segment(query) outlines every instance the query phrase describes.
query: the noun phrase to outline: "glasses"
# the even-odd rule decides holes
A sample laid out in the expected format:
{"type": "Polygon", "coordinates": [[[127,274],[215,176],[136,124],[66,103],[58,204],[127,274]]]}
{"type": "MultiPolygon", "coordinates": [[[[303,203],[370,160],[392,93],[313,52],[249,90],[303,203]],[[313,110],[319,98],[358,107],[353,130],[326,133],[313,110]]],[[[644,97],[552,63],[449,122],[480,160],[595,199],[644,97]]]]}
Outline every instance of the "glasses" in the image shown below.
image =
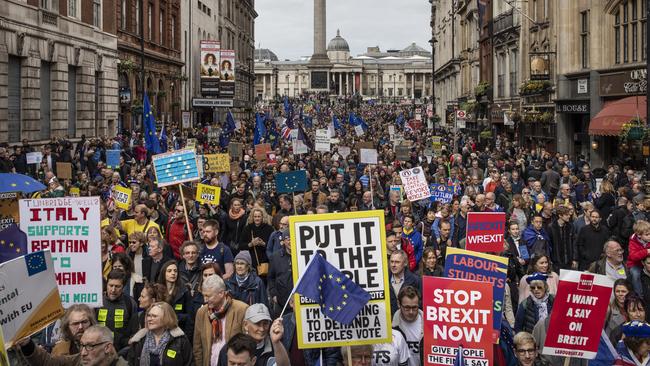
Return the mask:
{"type": "Polygon", "coordinates": [[[79,346],[80,351],[83,351],[84,348],[88,351],[90,352],[96,348],[96,347],[106,343],[110,343],[107,341],[103,341],[105,342],[100,342],[92,344],[86,344],[80,343],[79,346]]]}
{"type": "Polygon", "coordinates": [[[531,290],[544,289],[544,286],[538,285],[531,285],[530,288],[531,290]]]}
{"type": "Polygon", "coordinates": [[[534,349],[518,349],[515,351],[519,354],[534,354],[538,351],[537,350],[533,348],[534,349]]]}
{"type": "Polygon", "coordinates": [[[526,194],[530,194],[530,191],[524,191],[521,193],[526,194]]]}
{"type": "Polygon", "coordinates": [[[81,326],[86,326],[90,325],[90,321],[86,319],[86,320],[74,322],[71,322],[69,325],[74,328],[81,326]]]}

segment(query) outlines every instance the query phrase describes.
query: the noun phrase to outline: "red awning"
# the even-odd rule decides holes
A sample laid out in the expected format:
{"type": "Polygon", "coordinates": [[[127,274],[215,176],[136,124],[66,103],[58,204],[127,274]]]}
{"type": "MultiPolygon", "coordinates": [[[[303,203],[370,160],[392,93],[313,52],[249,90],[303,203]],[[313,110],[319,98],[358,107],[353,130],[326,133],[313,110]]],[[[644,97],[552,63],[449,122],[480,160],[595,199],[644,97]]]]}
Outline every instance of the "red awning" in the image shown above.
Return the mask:
{"type": "Polygon", "coordinates": [[[604,108],[590,121],[588,135],[613,136],[619,135],[622,129],[622,125],[628,122],[632,119],[638,117],[645,120],[647,115],[646,100],[646,96],[634,96],[625,98],[605,104],[604,108]]]}

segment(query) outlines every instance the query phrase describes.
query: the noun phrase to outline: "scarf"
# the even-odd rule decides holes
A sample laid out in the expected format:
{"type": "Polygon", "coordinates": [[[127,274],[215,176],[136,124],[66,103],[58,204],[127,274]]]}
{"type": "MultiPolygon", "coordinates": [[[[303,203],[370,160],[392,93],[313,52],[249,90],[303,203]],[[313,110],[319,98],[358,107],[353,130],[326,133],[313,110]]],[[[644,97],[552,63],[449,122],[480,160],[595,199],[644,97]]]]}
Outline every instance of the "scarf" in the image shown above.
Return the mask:
{"type": "Polygon", "coordinates": [[[240,287],[246,282],[249,277],[250,274],[247,274],[247,275],[243,277],[236,274],[235,275],[235,276],[238,286],[240,286],[240,287]]]}
{"type": "Polygon", "coordinates": [[[238,220],[239,219],[245,214],[245,210],[241,208],[239,213],[234,213],[231,207],[228,212],[230,219],[234,220],[238,220]]]}
{"type": "Polygon", "coordinates": [[[541,320],[545,319],[548,315],[548,311],[547,304],[549,296],[549,295],[548,291],[542,299],[537,299],[534,295],[532,296],[531,297],[537,308],[538,314],[538,321],[541,320]]]}
{"type": "Polygon", "coordinates": [[[226,293],[224,301],[220,309],[209,309],[211,313],[210,317],[212,329],[212,343],[214,343],[221,339],[223,335],[223,331],[221,321],[225,316],[232,302],[232,296],[228,293],[226,293]]]}
{"type": "Polygon", "coordinates": [[[150,366],[150,355],[153,354],[157,355],[159,362],[162,362],[163,357],[165,349],[171,338],[169,331],[165,331],[160,340],[158,344],[156,344],[155,338],[152,332],[147,332],[144,344],[141,353],[140,366],[150,366]]]}
{"type": "Polygon", "coordinates": [[[409,229],[403,228],[403,233],[406,235],[410,235],[414,230],[414,228],[409,229]]]}

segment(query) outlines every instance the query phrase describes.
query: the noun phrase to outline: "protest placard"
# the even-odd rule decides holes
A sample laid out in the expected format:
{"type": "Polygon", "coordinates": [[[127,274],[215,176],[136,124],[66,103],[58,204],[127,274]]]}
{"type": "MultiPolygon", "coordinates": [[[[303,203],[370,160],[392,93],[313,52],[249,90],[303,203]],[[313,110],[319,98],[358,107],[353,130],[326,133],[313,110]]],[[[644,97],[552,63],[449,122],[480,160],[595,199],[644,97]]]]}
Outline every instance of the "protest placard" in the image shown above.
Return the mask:
{"type": "Polygon", "coordinates": [[[107,167],[112,168],[118,168],[120,164],[120,160],[121,150],[106,150],[106,161],[107,167]]]}
{"type": "Polygon", "coordinates": [[[454,187],[443,184],[431,184],[430,187],[431,197],[431,201],[434,202],[449,203],[453,200],[454,192],[454,187]]]}
{"type": "Polygon", "coordinates": [[[349,156],[351,151],[350,147],[346,146],[339,146],[337,149],[338,153],[345,159],[349,156]]]}
{"type": "Polygon", "coordinates": [[[329,152],[330,150],[330,138],[329,133],[327,129],[318,129],[316,130],[315,139],[315,150],[318,151],[325,152],[329,152]]]}
{"type": "Polygon", "coordinates": [[[241,159],[243,150],[243,144],[238,142],[230,142],[229,146],[229,153],[232,158],[237,160],[241,159]]]}
{"type": "Polygon", "coordinates": [[[205,171],[209,173],[230,172],[230,157],[228,153],[223,153],[219,154],[208,154],[204,155],[205,161],[204,165],[205,171]]]}
{"type": "Polygon", "coordinates": [[[196,148],[197,140],[194,138],[188,138],[187,140],[186,147],[184,148],[189,149],[194,149],[196,148]]]}
{"type": "Polygon", "coordinates": [[[14,342],[38,332],[63,315],[64,311],[57,286],[51,252],[47,250],[28,254],[0,264],[0,320],[3,332],[5,345],[8,349],[14,342]]]}
{"type": "Polygon", "coordinates": [[[360,125],[356,125],[358,126],[354,126],[354,129],[357,136],[360,137],[364,135],[364,130],[362,126],[360,125]]]}
{"type": "Polygon", "coordinates": [[[613,285],[612,281],[608,276],[569,270],[561,270],[560,279],[555,299],[545,342],[542,353],[546,355],[592,359],[597,355],[601,333],[605,320],[613,285]]]}
{"type": "Polygon", "coordinates": [[[119,185],[115,185],[113,188],[112,197],[114,199],[116,207],[123,210],[129,210],[131,203],[131,198],[132,190],[128,188],[123,187],[119,185]]]}
{"type": "Polygon", "coordinates": [[[431,196],[431,192],[429,188],[427,180],[421,167],[416,167],[411,169],[407,169],[400,171],[400,177],[408,200],[412,202],[427,198],[431,196]]]}
{"type": "Polygon", "coordinates": [[[26,153],[26,163],[29,164],[40,164],[43,158],[43,156],[42,152],[38,151],[36,152],[30,152],[26,153]]]}
{"type": "Polygon", "coordinates": [[[506,214],[502,212],[469,212],[467,218],[466,249],[486,253],[499,253],[503,251],[506,214]]]}
{"type": "Polygon", "coordinates": [[[166,186],[199,180],[201,177],[199,170],[195,150],[184,149],[161,154],[154,155],[152,159],[158,187],[166,186]]]}
{"type": "Polygon", "coordinates": [[[508,258],[470,251],[452,247],[448,247],[446,251],[445,266],[445,277],[490,283],[493,291],[493,321],[492,340],[494,344],[498,341],[501,325],[502,314],[504,306],[503,303],[507,276],[508,264],[508,258]]]}
{"type": "Polygon", "coordinates": [[[293,280],[295,284],[304,273],[307,264],[316,251],[330,263],[371,295],[371,299],[360,313],[350,325],[343,325],[326,317],[321,313],[319,304],[295,294],[295,308],[298,346],[302,349],[307,348],[334,347],[365,344],[385,343],[391,341],[391,319],[387,259],[385,239],[384,212],[377,210],[369,211],[329,214],[294,216],[289,217],[291,235],[293,280]]]}
{"type": "Polygon", "coordinates": [[[367,149],[364,148],[360,149],[360,162],[366,164],[377,164],[378,154],[376,149],[367,149]]]}
{"type": "Polygon", "coordinates": [[[71,197],[80,197],[80,188],[78,187],[70,187],[69,193],[71,197]]]}
{"type": "Polygon", "coordinates": [[[56,165],[57,172],[56,173],[58,179],[72,179],[72,164],[68,162],[57,162],[56,165]]]}
{"type": "Polygon", "coordinates": [[[12,224],[14,223],[19,224],[19,211],[18,200],[20,197],[20,193],[16,192],[6,192],[4,193],[0,193],[0,232],[1,232],[12,224]]]}
{"type": "Polygon", "coordinates": [[[261,161],[266,161],[267,159],[267,152],[270,152],[272,149],[270,144],[268,143],[265,143],[261,144],[255,145],[255,156],[256,160],[261,161]]]}
{"type": "Polygon", "coordinates": [[[391,125],[389,125],[388,128],[389,135],[392,136],[395,134],[395,126],[391,125]]]}
{"type": "Polygon", "coordinates": [[[403,144],[402,144],[395,146],[395,152],[397,160],[404,161],[410,160],[411,147],[407,145],[403,144]]]}
{"type": "Polygon", "coordinates": [[[432,136],[432,146],[433,152],[435,155],[436,156],[440,156],[442,153],[442,138],[438,136],[434,136],[433,138],[432,136]]]}
{"type": "Polygon", "coordinates": [[[424,336],[423,361],[425,366],[453,366],[459,344],[463,346],[463,354],[467,365],[476,365],[487,366],[492,365],[493,344],[491,335],[492,329],[492,291],[489,283],[437,277],[423,276],[423,297],[424,319],[424,336]]]}
{"type": "Polygon", "coordinates": [[[66,197],[64,198],[30,199],[23,199],[19,200],[20,218],[20,227],[27,235],[27,251],[31,253],[43,250],[51,250],[61,301],[65,307],[75,304],[83,303],[93,307],[102,306],[102,275],[100,219],[100,197],[66,197]]]}
{"type": "Polygon", "coordinates": [[[356,143],[356,147],[359,151],[359,154],[361,149],[375,149],[375,144],[371,141],[359,141],[356,143]]]}
{"type": "Polygon", "coordinates": [[[221,188],[204,184],[198,183],[196,190],[196,199],[199,203],[204,204],[218,205],[220,201],[220,194],[221,188]]]}

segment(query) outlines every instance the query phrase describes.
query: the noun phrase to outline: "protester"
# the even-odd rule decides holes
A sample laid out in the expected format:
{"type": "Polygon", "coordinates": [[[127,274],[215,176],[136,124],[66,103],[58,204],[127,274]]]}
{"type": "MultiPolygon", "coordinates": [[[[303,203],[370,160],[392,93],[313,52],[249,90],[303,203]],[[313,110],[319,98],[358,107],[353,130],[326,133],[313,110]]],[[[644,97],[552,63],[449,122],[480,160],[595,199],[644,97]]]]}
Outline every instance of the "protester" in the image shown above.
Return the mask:
{"type": "Polygon", "coordinates": [[[523,331],[516,334],[514,338],[514,343],[518,366],[548,366],[549,364],[539,353],[535,338],[528,332],[523,331]]]}
{"type": "Polygon", "coordinates": [[[528,273],[521,277],[518,291],[519,295],[519,304],[529,297],[530,291],[530,284],[527,279],[536,274],[543,274],[546,276],[545,280],[546,286],[547,284],[549,294],[556,295],[559,282],[559,275],[552,270],[552,264],[550,261],[548,256],[544,255],[535,255],[531,260],[528,268],[528,273]]]}
{"type": "Polygon", "coordinates": [[[648,354],[650,351],[650,324],[638,321],[634,321],[623,324],[623,333],[625,337],[622,342],[617,345],[617,349],[618,355],[614,364],[617,366],[630,366],[643,365],[647,364],[648,354]]]}
{"type": "Polygon", "coordinates": [[[417,289],[410,286],[406,286],[401,289],[398,295],[399,310],[394,313],[392,322],[393,328],[400,331],[408,346],[409,352],[409,366],[420,366],[423,355],[422,346],[424,334],[424,316],[422,310],[420,310],[421,297],[417,289]]]}
{"type": "Polygon", "coordinates": [[[516,315],[515,325],[514,329],[518,332],[523,331],[531,333],[535,325],[538,321],[544,319],[549,316],[552,310],[554,300],[554,296],[549,293],[549,288],[547,282],[547,274],[536,272],[526,278],[526,282],[529,284],[530,294],[519,306],[516,315]]]}
{"type": "Polygon", "coordinates": [[[66,311],[61,321],[61,329],[62,337],[60,341],[56,343],[51,353],[53,356],[74,355],[80,352],[80,341],[85,331],[90,327],[96,325],[95,315],[93,310],[85,304],[72,304],[66,311]]]}
{"type": "Polygon", "coordinates": [[[143,288],[138,299],[138,306],[142,311],[138,314],[139,322],[139,327],[143,329],[146,325],[146,312],[153,304],[164,301],[167,297],[166,288],[163,284],[147,282],[145,283],[143,288]]]}
{"type": "Polygon", "coordinates": [[[262,304],[266,305],[268,302],[268,298],[265,284],[262,280],[252,269],[252,261],[250,252],[245,250],[239,252],[235,258],[235,271],[234,276],[230,277],[226,282],[229,291],[233,298],[241,301],[249,305],[258,304],[262,304]]]}
{"type": "Polygon", "coordinates": [[[619,279],[614,282],[613,291],[613,297],[608,308],[605,321],[605,327],[604,329],[610,340],[616,340],[616,335],[619,327],[628,320],[628,319],[625,307],[625,300],[628,294],[633,293],[633,288],[629,281],[625,279],[619,279]]]}
{"type": "Polygon", "coordinates": [[[138,330],[138,315],[136,302],[129,296],[124,294],[123,290],[126,280],[126,274],[120,270],[112,270],[108,275],[105,295],[103,297],[103,306],[96,310],[97,319],[97,323],[107,327],[114,333],[114,340],[115,348],[119,350],[127,346],[128,339],[138,330]]]}

